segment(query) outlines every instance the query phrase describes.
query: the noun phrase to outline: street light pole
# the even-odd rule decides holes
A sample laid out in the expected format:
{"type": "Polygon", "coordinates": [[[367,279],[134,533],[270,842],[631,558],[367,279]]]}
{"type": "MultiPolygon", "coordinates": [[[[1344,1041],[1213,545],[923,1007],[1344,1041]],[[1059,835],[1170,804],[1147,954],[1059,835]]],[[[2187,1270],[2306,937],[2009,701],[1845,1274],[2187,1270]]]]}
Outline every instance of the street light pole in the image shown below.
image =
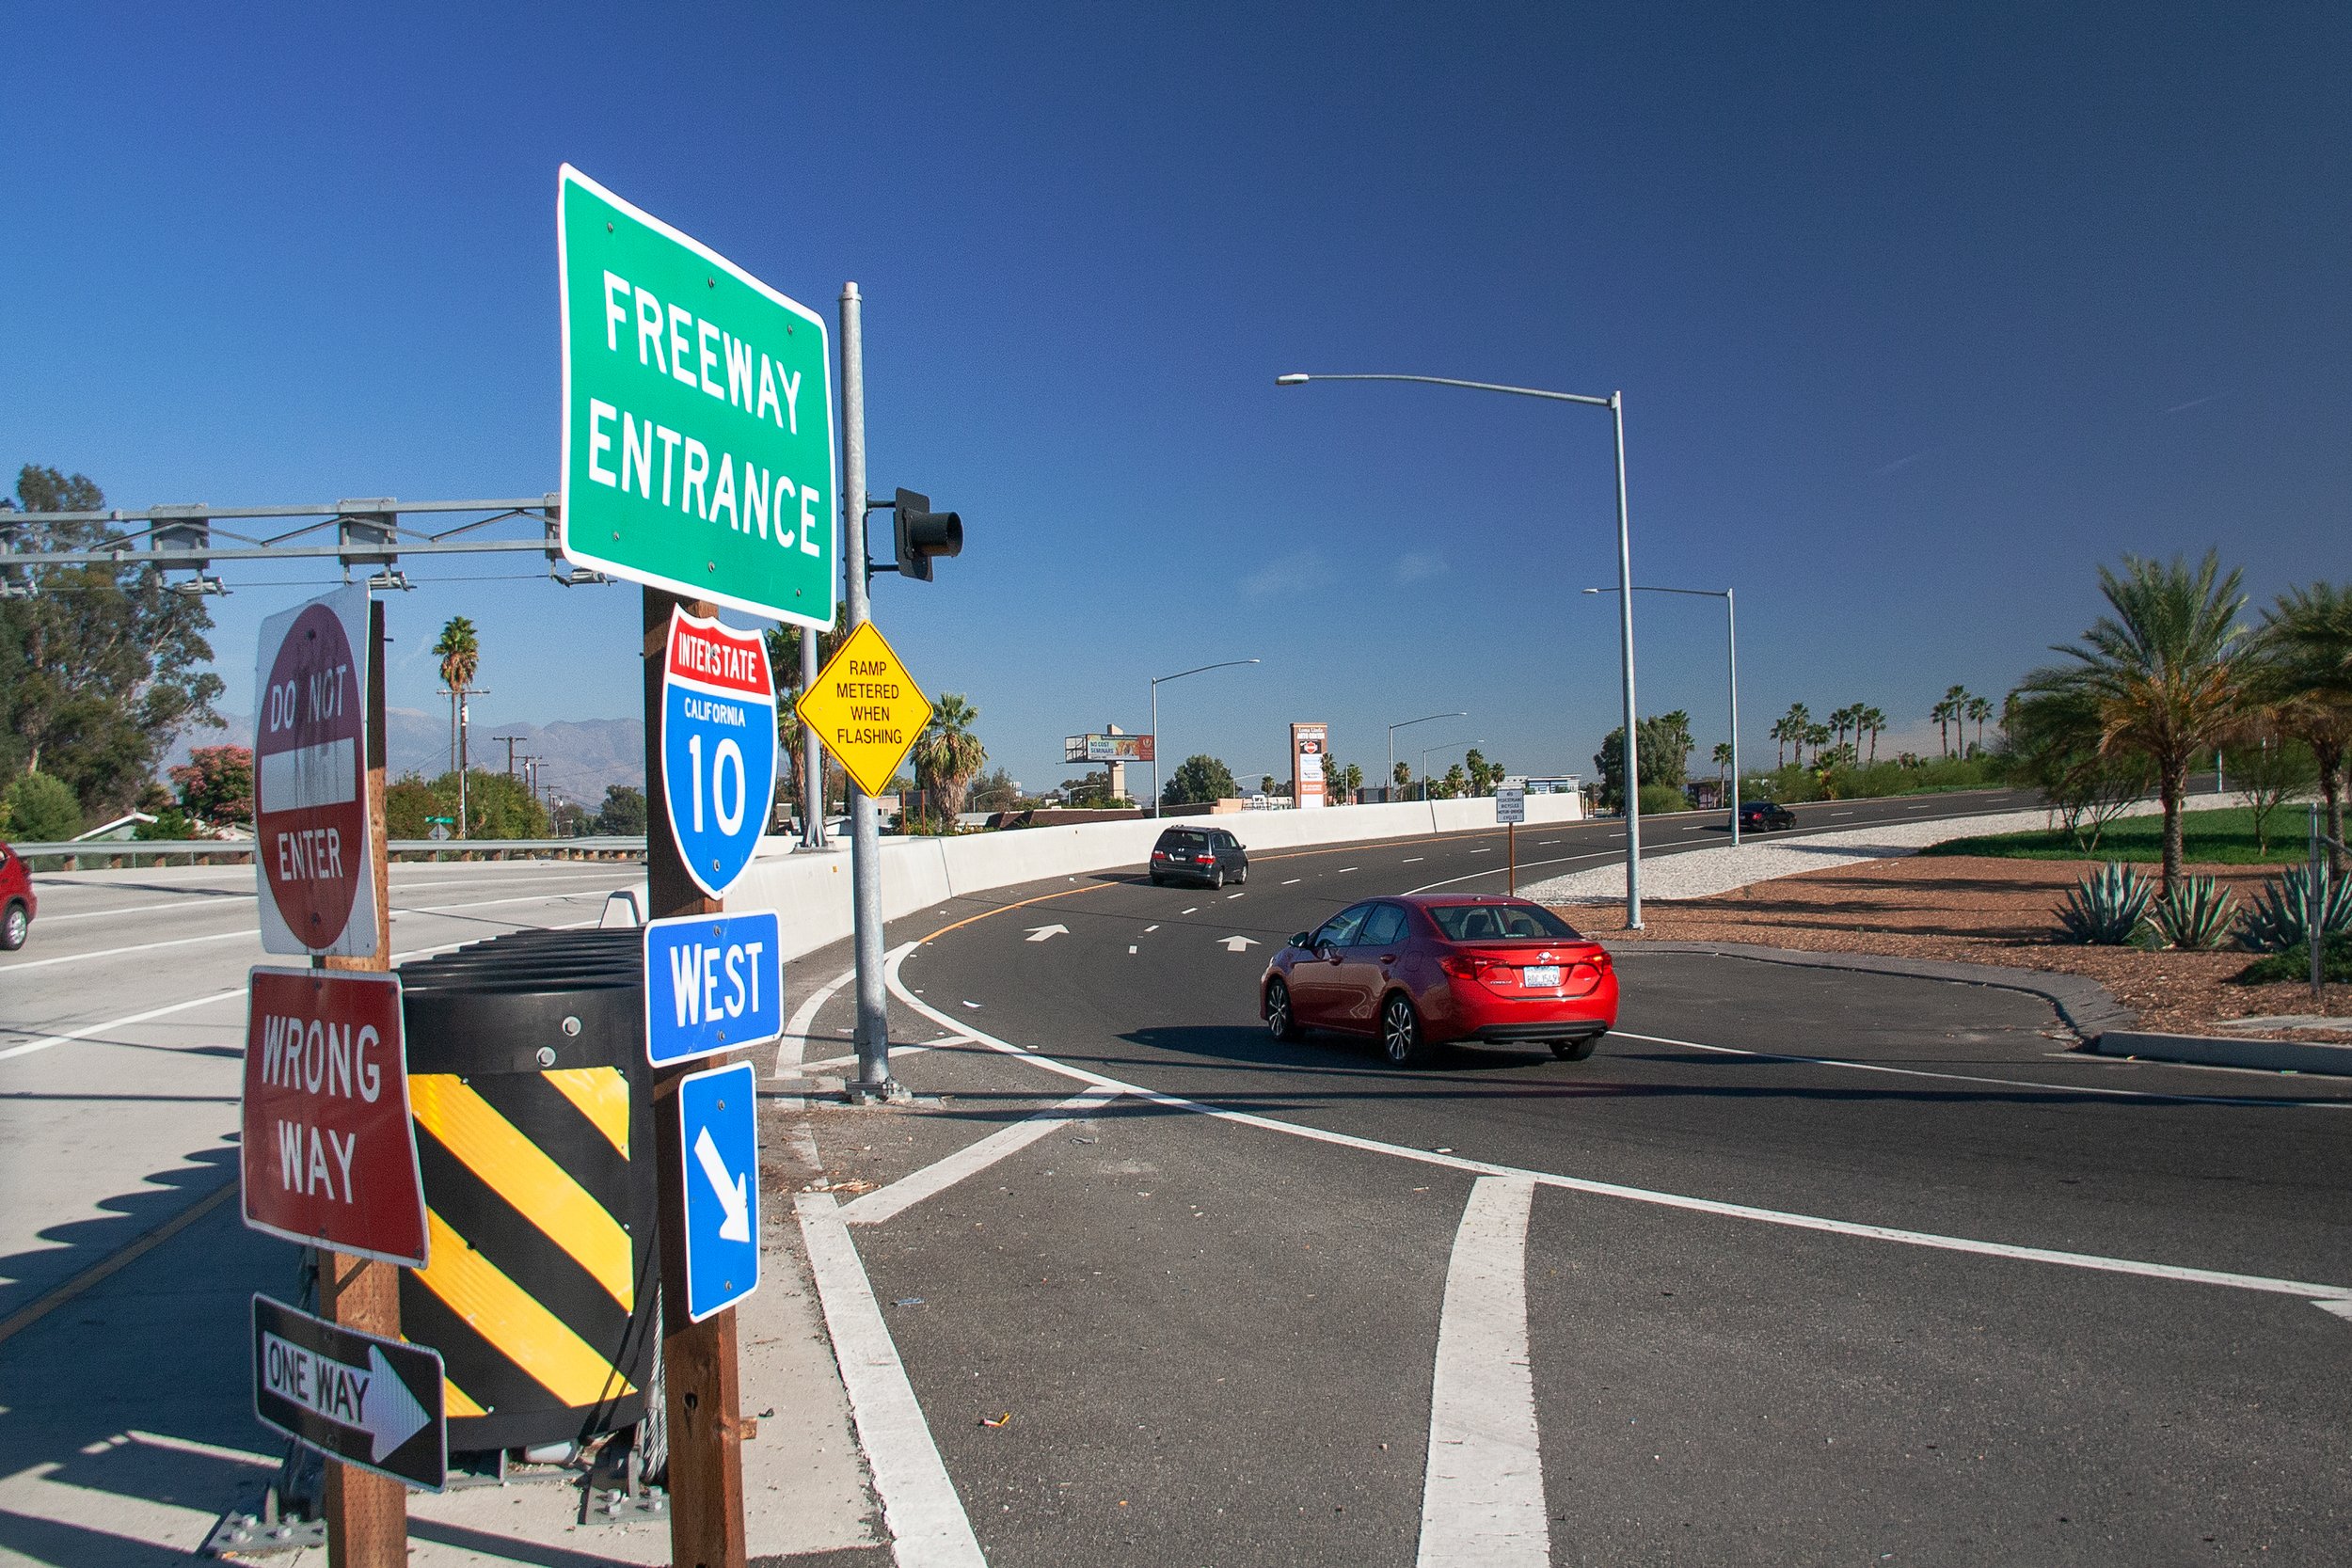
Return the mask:
{"type": "MultiPolygon", "coordinates": [[[[1738,793],[1740,774],[1739,754],[1740,736],[1736,641],[1736,599],[1734,590],[1727,588],[1720,591],[1636,585],[1632,591],[1675,594],[1695,596],[1722,597],[1725,602],[1727,620],[1729,709],[1731,761],[1730,842],[1736,847],[1740,842],[1738,793]]],[[[1615,589],[1588,587],[1581,591],[1587,594],[1616,593],[1615,589]]]]}
{"type": "MultiPolygon", "coordinates": [[[[1620,585],[1621,673],[1627,778],[1638,781],[1633,625],[1630,588],[1629,504],[1624,450],[1623,399],[1621,389],[1604,397],[1441,377],[1391,373],[1319,375],[1293,372],[1277,376],[1278,387],[1302,386],[1314,380],[1405,382],[1486,391],[1605,407],[1612,412],[1614,430],[1618,560],[1620,585]]],[[[1626,919],[1629,929],[1643,929],[1640,902],[1640,814],[1637,785],[1626,791],[1627,849],[1626,919]]]]}
{"type": "Polygon", "coordinates": [[[1261,658],[1251,657],[1210,664],[1167,675],[1151,678],[1151,702],[1152,727],[1152,816],[1157,819],[1161,815],[1160,788],[1157,759],[1160,749],[1160,728],[1157,713],[1157,688],[1159,684],[1216,669],[1261,663],[1261,658]]]}
{"type": "Polygon", "coordinates": [[[1384,798],[1396,787],[1393,777],[1394,760],[1393,739],[1395,730],[1447,717],[1467,717],[1467,710],[1454,710],[1450,712],[1429,715],[1419,719],[1392,723],[1388,726],[1389,752],[1388,756],[1389,771],[1383,781],[1384,798]]]}
{"type": "Polygon", "coordinates": [[[1426,766],[1426,758],[1431,752],[1447,749],[1457,744],[1468,750],[1487,744],[1482,739],[1471,739],[1466,741],[1435,743],[1420,751],[1421,774],[1420,784],[1422,800],[1425,802],[1428,799],[1428,775],[1426,766]]]}

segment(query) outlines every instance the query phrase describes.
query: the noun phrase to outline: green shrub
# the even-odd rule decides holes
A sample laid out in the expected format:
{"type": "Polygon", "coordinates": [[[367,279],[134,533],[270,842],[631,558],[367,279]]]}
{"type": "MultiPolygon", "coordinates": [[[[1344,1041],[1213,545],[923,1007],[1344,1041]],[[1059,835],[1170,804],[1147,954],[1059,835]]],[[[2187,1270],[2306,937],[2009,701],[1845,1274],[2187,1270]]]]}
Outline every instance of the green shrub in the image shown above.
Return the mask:
{"type": "Polygon", "coordinates": [[[40,843],[68,841],[83,831],[85,824],[80,807],[71,788],[60,780],[35,771],[22,776],[8,787],[7,798],[11,834],[20,841],[40,843]]]}
{"type": "Polygon", "coordinates": [[[2147,916],[2151,899],[2151,887],[2128,867],[2112,861],[2081,879],[2057,911],[2062,929],[2074,941],[2094,945],[2124,945],[2130,942],[2147,916]]]}
{"type": "MultiPolygon", "coordinates": [[[[2285,949],[2262,957],[2232,977],[2235,983],[2246,984],[2290,982],[2308,983],[2310,973],[2310,951],[2308,945],[2299,942],[2285,949]]],[[[2352,983],[2352,933],[2328,937],[2323,954],[2323,983],[2352,983]]]]}
{"type": "Polygon", "coordinates": [[[193,839],[196,835],[194,824],[176,807],[171,807],[157,815],[155,822],[138,824],[134,832],[134,838],[142,841],[181,841],[193,839]]]}
{"type": "Polygon", "coordinates": [[[1682,789],[1658,783],[1642,785],[1639,794],[1639,807],[1645,816],[1662,815],[1691,810],[1688,800],[1682,789]]]}

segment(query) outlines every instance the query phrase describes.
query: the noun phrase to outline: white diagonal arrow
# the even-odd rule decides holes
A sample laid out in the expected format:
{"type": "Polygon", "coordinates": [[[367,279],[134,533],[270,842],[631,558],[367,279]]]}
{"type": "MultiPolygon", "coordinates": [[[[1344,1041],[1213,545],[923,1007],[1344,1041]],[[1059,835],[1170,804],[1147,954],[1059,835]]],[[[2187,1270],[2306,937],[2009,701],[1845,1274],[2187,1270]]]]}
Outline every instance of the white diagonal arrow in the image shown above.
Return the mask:
{"type": "Polygon", "coordinates": [[[373,1461],[379,1463],[428,1424],[428,1417],[418,1401],[379,1349],[373,1344],[369,1348],[371,1377],[362,1400],[361,1423],[371,1435],[373,1461]]]}
{"type": "Polygon", "coordinates": [[[1238,935],[1233,935],[1220,940],[1227,951],[1236,953],[1245,951],[1248,946],[1259,944],[1255,940],[1238,935]]]}
{"type": "Polygon", "coordinates": [[[1068,934],[1069,929],[1065,925],[1054,924],[1031,929],[1026,939],[1029,942],[1041,942],[1048,941],[1056,935],[1068,934]]]}
{"type": "Polygon", "coordinates": [[[707,1126],[698,1131],[694,1152],[703,1171],[714,1189],[725,1214],[718,1233],[721,1239],[740,1243],[750,1241],[749,1210],[744,1175],[729,1175],[707,1126]]]}

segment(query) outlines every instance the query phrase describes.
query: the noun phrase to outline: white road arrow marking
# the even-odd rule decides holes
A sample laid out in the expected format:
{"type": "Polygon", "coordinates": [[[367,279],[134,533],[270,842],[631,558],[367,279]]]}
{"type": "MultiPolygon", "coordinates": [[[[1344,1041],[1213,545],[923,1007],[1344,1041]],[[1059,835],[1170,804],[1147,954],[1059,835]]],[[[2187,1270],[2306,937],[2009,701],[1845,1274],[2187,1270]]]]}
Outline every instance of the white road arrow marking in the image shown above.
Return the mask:
{"type": "Polygon", "coordinates": [[[707,1126],[698,1131],[694,1151],[699,1164],[714,1189],[725,1214],[718,1233],[721,1239],[739,1243],[750,1241],[749,1209],[745,1175],[729,1175],[707,1126]]]}
{"type": "Polygon", "coordinates": [[[1255,940],[1244,936],[1234,935],[1219,940],[1229,952],[1244,952],[1248,946],[1259,944],[1255,940]]]}
{"type": "Polygon", "coordinates": [[[1030,942],[1044,942],[1056,935],[1068,934],[1069,929],[1065,925],[1054,924],[1031,929],[1026,939],[1030,942]]]}

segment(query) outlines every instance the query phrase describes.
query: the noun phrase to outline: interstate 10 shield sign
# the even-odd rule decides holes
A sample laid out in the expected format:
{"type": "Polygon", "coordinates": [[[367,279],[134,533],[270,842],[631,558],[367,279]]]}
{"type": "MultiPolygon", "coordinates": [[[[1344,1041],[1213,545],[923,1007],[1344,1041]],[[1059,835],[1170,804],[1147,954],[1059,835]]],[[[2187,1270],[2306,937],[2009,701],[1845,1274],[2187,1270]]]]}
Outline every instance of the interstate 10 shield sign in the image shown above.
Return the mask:
{"type": "Polygon", "coordinates": [[[747,868],[769,816],[775,784],[778,755],[775,694],[763,637],[674,609],[664,671],[662,762],[666,816],[690,877],[708,895],[722,898],[747,868]]]}

